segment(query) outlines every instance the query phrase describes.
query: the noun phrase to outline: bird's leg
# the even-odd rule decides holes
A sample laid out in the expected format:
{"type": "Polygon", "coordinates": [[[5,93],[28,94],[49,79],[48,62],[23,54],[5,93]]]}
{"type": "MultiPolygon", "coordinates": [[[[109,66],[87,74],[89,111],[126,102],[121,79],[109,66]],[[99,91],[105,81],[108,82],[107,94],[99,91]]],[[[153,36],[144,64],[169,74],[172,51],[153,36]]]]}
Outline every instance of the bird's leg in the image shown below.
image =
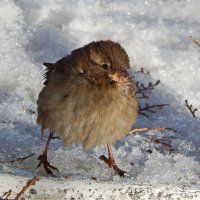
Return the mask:
{"type": "Polygon", "coordinates": [[[115,162],[111,147],[110,145],[107,145],[108,151],[108,158],[107,158],[103,155],[100,156],[99,159],[104,161],[108,166],[114,170],[115,174],[119,175],[120,176],[124,177],[125,173],[126,174],[128,173],[124,171],[120,169],[119,169],[115,162]]]}
{"type": "Polygon", "coordinates": [[[43,154],[38,157],[39,163],[36,168],[40,167],[43,163],[44,168],[48,174],[54,175],[53,174],[52,170],[56,170],[59,174],[59,170],[55,167],[51,165],[48,161],[47,156],[48,152],[48,148],[51,141],[52,138],[53,140],[53,134],[55,133],[51,132],[50,132],[45,148],[43,154]]]}

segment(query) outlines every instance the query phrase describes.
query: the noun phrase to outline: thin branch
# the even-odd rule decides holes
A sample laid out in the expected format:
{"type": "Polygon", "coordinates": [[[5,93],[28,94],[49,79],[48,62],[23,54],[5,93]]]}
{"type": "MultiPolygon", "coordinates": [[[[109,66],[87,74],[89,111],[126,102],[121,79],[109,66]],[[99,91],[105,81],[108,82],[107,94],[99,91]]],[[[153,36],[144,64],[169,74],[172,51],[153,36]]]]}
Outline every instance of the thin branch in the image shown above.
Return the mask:
{"type": "Polygon", "coordinates": [[[7,121],[0,119],[0,123],[5,124],[11,124],[12,122],[11,121],[7,121]]]}
{"type": "Polygon", "coordinates": [[[175,133],[178,132],[174,129],[165,127],[158,127],[154,128],[136,128],[130,131],[129,134],[132,134],[137,132],[141,132],[153,130],[158,131],[171,131],[175,133]]]}
{"type": "Polygon", "coordinates": [[[191,39],[192,43],[193,41],[199,48],[200,46],[200,42],[199,42],[191,36],[188,37],[191,39]]]}
{"type": "Polygon", "coordinates": [[[149,82],[147,86],[146,87],[143,83],[139,83],[139,81],[136,82],[136,87],[137,91],[136,89],[136,94],[139,94],[143,96],[137,98],[148,98],[148,96],[144,93],[149,93],[150,91],[154,89],[154,87],[158,85],[160,82],[160,80],[157,80],[155,83],[149,82]]]}
{"type": "MultiPolygon", "coordinates": [[[[177,132],[177,131],[171,128],[163,127],[157,127],[155,128],[137,128],[130,131],[129,134],[134,134],[132,133],[147,131],[151,130],[160,131],[171,131],[175,133],[177,132]]],[[[168,143],[164,140],[166,139],[161,139],[151,138],[145,141],[149,142],[153,142],[159,144],[161,144],[169,148],[172,148],[171,144],[168,143]]],[[[173,136],[172,138],[174,138],[173,136]]]]}
{"type": "Polygon", "coordinates": [[[34,157],[34,153],[33,153],[29,155],[28,156],[16,158],[16,159],[11,161],[11,163],[16,162],[14,161],[22,162],[28,158],[32,157],[33,155],[34,157]]]}
{"type": "Polygon", "coordinates": [[[161,144],[167,147],[172,148],[172,147],[168,142],[167,144],[164,140],[160,139],[150,138],[150,139],[146,141],[151,142],[155,142],[153,143],[161,144]]]}
{"type": "Polygon", "coordinates": [[[50,139],[60,139],[60,137],[56,136],[54,136],[50,139]]]}
{"type": "Polygon", "coordinates": [[[36,114],[36,111],[26,108],[23,108],[23,112],[30,114],[36,114]]]}
{"type": "Polygon", "coordinates": [[[15,200],[19,200],[20,198],[24,193],[30,186],[35,185],[36,182],[40,180],[39,179],[38,177],[34,177],[34,178],[30,180],[29,179],[27,183],[23,188],[17,195],[15,198],[15,200]]]}
{"type": "Polygon", "coordinates": [[[11,188],[9,191],[4,193],[2,197],[0,199],[2,198],[2,200],[4,196],[6,198],[3,200],[7,200],[10,195],[11,195],[12,191],[11,188]]]}
{"type": "Polygon", "coordinates": [[[141,66],[139,73],[144,74],[145,74],[149,75],[150,73],[148,70],[142,67],[141,66]]]}
{"type": "Polygon", "coordinates": [[[162,109],[164,107],[170,105],[168,104],[164,104],[150,105],[147,103],[145,103],[145,107],[141,107],[139,104],[139,108],[138,113],[142,115],[143,115],[148,118],[149,117],[145,112],[157,113],[152,109],[159,108],[157,109],[162,109]]]}
{"type": "Polygon", "coordinates": [[[188,101],[187,99],[185,100],[186,106],[189,110],[191,114],[192,114],[194,118],[196,117],[195,112],[199,111],[198,110],[197,108],[193,109],[193,107],[191,103],[189,106],[188,101]]]}

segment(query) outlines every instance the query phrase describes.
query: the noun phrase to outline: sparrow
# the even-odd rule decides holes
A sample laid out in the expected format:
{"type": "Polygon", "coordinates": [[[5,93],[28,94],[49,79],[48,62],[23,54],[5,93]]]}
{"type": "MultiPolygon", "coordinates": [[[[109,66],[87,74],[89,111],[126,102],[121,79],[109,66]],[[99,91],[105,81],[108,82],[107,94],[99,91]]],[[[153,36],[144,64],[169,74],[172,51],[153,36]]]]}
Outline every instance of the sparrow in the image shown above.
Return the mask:
{"type": "Polygon", "coordinates": [[[62,58],[55,63],[43,63],[46,67],[44,87],[39,94],[37,102],[37,112],[38,110],[37,123],[41,126],[41,130],[48,129],[50,133],[48,139],[44,152],[38,157],[39,163],[37,167],[43,165],[48,174],[53,174],[52,170],[60,171],[50,164],[47,158],[49,144],[53,138],[54,133],[57,133],[59,137],[62,141],[64,146],[67,147],[73,144],[81,143],[84,149],[88,149],[97,146],[107,145],[108,151],[108,158],[101,154],[100,159],[104,161],[108,166],[114,170],[115,174],[123,176],[126,172],[117,167],[112,151],[111,146],[117,141],[121,140],[128,134],[136,120],[138,113],[138,105],[136,97],[135,80],[127,73],[130,67],[129,58],[125,50],[119,43],[109,40],[92,42],[83,47],[77,49],[62,58]]]}

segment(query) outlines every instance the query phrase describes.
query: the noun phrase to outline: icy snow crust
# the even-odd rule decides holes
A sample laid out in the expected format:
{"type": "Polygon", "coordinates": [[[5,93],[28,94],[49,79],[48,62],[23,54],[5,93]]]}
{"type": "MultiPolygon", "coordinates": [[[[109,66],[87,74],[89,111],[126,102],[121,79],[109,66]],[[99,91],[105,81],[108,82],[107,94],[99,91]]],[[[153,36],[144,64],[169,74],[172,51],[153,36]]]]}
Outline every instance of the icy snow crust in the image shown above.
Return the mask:
{"type": "MultiPolygon", "coordinates": [[[[49,152],[49,159],[53,165],[59,168],[61,177],[69,177],[76,180],[94,178],[101,182],[112,181],[116,183],[131,184],[149,184],[153,185],[168,184],[200,188],[200,124],[200,112],[196,112],[197,117],[193,118],[185,105],[185,98],[195,107],[200,109],[200,48],[191,41],[188,36],[191,35],[200,40],[200,27],[199,0],[188,1],[168,0],[125,1],[93,0],[78,1],[52,0],[0,0],[0,117],[0,173],[10,173],[16,175],[47,175],[42,168],[35,170],[38,155],[42,152],[47,138],[48,132],[42,137],[36,121],[36,101],[43,84],[43,62],[54,62],[72,50],[95,40],[110,39],[120,42],[130,56],[132,70],[131,72],[137,80],[146,84],[150,81],[155,82],[158,78],[161,82],[152,93],[146,101],[150,104],[170,103],[170,106],[159,110],[154,114],[148,112],[149,118],[140,115],[134,127],[153,127],[164,126],[176,129],[178,133],[152,131],[128,136],[113,146],[113,151],[117,163],[121,168],[129,173],[130,177],[122,179],[114,175],[103,162],[98,159],[101,154],[107,154],[106,148],[94,148],[84,152],[80,144],[65,149],[59,140],[52,141],[49,152]],[[148,142],[148,138],[161,138],[167,137],[166,142],[171,143],[172,149],[160,144],[148,142]],[[11,161],[31,154],[35,155],[23,162],[11,161]],[[136,72],[142,67],[149,71],[151,75],[142,75],[136,72]]],[[[144,104],[144,100],[139,99],[140,103],[144,104]]]]}

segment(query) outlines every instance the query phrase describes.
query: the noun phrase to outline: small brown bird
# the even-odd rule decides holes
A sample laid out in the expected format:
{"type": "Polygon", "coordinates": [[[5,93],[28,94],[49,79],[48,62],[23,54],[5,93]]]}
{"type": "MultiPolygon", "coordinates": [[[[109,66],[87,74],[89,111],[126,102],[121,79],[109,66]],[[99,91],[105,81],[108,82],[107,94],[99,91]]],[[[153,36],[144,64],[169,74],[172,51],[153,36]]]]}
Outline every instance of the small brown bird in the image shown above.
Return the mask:
{"type": "Polygon", "coordinates": [[[129,75],[127,70],[130,68],[128,55],[119,43],[108,40],[104,41],[93,42],[81,48],[75,50],[55,63],[44,63],[46,68],[44,87],[40,93],[37,101],[38,111],[37,123],[42,126],[42,131],[49,128],[50,134],[43,154],[38,157],[39,162],[38,167],[42,164],[48,173],[53,174],[52,170],[59,170],[50,164],[47,159],[47,153],[49,145],[55,131],[63,142],[64,146],[68,146],[77,143],[82,143],[83,147],[86,149],[96,146],[107,145],[108,149],[108,159],[103,155],[99,157],[102,160],[119,175],[123,177],[126,172],[118,168],[113,157],[110,145],[126,136],[129,132],[136,120],[138,111],[137,101],[135,95],[135,82],[129,75]]]}

